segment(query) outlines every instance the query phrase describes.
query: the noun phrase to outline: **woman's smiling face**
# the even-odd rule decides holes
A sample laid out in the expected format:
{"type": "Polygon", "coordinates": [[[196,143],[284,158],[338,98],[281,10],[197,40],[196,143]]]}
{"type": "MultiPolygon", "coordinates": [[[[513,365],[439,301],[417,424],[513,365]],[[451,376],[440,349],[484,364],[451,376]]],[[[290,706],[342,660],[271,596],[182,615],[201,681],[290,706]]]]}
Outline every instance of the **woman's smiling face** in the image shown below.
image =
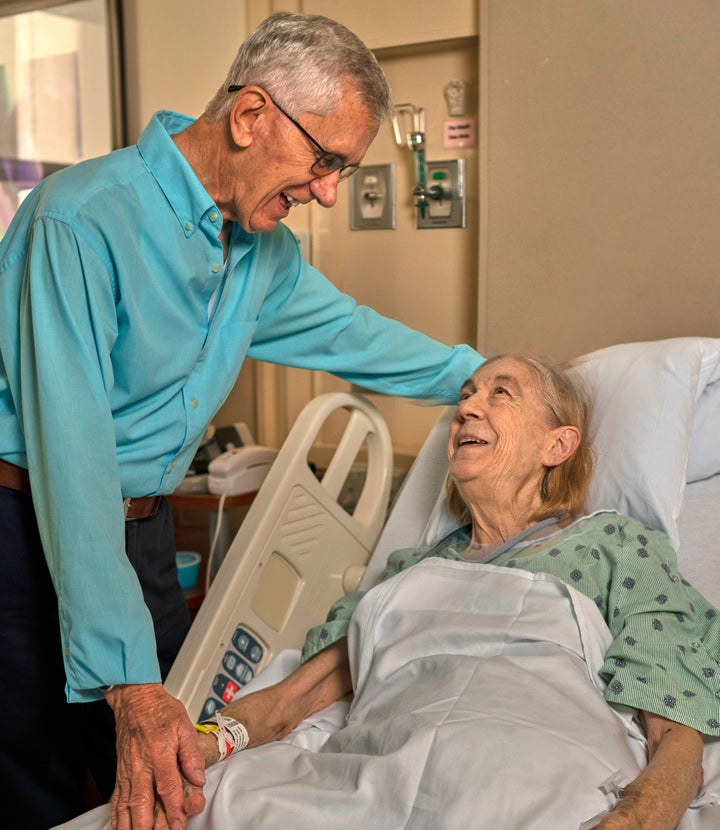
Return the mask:
{"type": "Polygon", "coordinates": [[[540,397],[537,377],[533,370],[520,360],[508,357],[489,361],[482,365],[463,386],[449,434],[448,453],[451,475],[459,485],[479,481],[506,490],[509,495],[535,480],[540,485],[549,457],[548,453],[555,440],[555,430],[549,421],[549,412],[540,397]]]}

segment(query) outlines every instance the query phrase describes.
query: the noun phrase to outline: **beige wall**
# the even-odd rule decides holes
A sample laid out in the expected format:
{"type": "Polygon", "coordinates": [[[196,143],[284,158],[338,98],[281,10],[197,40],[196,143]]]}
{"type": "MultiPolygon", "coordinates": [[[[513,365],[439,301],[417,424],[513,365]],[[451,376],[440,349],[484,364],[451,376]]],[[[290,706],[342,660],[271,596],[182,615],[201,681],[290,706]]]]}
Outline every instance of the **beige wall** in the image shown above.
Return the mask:
{"type": "Polygon", "coordinates": [[[247,3],[243,0],[217,0],[208,8],[194,0],[123,0],[123,16],[129,141],[134,142],[153,113],[160,109],[170,109],[189,115],[199,115],[222,82],[240,44],[247,35],[247,3]]]}
{"type": "Polygon", "coordinates": [[[520,347],[565,358],[612,343],[688,335],[720,336],[720,48],[720,3],[706,0],[482,0],[482,89],[484,137],[482,239],[479,324],[480,340],[489,353],[520,347]]]}

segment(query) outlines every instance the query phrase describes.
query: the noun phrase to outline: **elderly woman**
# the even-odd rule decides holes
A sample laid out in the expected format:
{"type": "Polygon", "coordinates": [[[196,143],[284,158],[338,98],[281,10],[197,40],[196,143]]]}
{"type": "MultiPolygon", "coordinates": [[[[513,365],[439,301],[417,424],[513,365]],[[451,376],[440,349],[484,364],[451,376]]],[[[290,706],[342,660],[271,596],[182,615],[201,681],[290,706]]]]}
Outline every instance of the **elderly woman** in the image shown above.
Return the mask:
{"type": "MultiPolygon", "coordinates": [[[[449,507],[465,525],[427,549],[395,551],[378,585],[364,596],[355,593],[336,602],[325,623],[308,633],[301,666],[282,682],[228,704],[217,724],[200,725],[199,738],[208,766],[245,745],[253,747],[284,737],[304,718],[353,691],[367,695],[367,689],[353,689],[348,653],[348,629],[375,592],[384,591],[378,606],[386,602],[401,580],[440,559],[462,564],[461,580],[490,564],[488,571],[541,574],[580,593],[594,615],[600,612],[609,630],[606,650],[600,657],[605,699],[612,707],[629,707],[642,725],[647,741],[647,763],[639,763],[630,782],[617,787],[614,809],[580,819],[602,830],[673,830],[702,785],[702,734],[720,736],[715,676],[720,670],[720,626],[716,611],[678,575],[675,557],[665,534],[645,528],[636,521],[608,510],[582,517],[582,506],[592,470],[591,450],[585,438],[589,417],[588,403],[569,375],[526,356],[503,356],[486,361],[463,386],[449,436],[449,507]]],[[[190,788],[187,802],[189,813],[201,810],[204,796],[190,788]]],[[[426,687],[418,676],[403,694],[422,696],[426,687]]],[[[440,675],[429,682],[445,696],[451,681],[440,675]]],[[[598,782],[574,781],[574,788],[594,788],[598,782]]],[[[477,790],[477,811],[482,815],[485,796],[477,790]]],[[[381,664],[387,654],[374,652],[370,660],[381,664]]],[[[466,815],[467,822],[477,826],[477,816],[466,815]]],[[[599,705],[610,711],[598,693],[599,705]]],[[[374,608],[362,618],[373,619],[374,608]]],[[[518,824],[507,830],[526,830],[518,824]]],[[[515,796],[523,799],[522,785],[515,796]]],[[[165,826],[160,814],[156,826],[165,826]]],[[[347,801],[349,816],[354,802],[347,801]]]]}

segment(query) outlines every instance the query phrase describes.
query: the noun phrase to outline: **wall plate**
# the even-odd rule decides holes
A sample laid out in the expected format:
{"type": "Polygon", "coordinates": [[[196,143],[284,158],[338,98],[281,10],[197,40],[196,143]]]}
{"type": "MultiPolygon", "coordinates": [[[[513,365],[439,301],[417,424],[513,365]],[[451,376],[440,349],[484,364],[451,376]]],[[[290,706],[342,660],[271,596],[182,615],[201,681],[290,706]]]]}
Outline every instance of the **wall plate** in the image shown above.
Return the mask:
{"type": "Polygon", "coordinates": [[[426,187],[428,194],[424,218],[417,207],[417,228],[462,228],[466,227],[465,168],[465,159],[443,161],[427,162],[426,187]]]}
{"type": "Polygon", "coordinates": [[[383,164],[381,165],[364,165],[349,179],[350,191],[350,230],[383,229],[395,229],[395,173],[393,164],[383,164]]]}

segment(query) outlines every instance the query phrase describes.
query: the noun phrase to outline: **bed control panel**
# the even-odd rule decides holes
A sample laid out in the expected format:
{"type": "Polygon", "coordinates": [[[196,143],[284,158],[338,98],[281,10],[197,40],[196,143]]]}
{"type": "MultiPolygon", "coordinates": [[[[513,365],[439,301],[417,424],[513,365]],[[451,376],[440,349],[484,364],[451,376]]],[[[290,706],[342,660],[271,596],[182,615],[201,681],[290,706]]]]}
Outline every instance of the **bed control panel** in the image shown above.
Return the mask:
{"type": "Polygon", "coordinates": [[[218,671],[213,680],[209,695],[202,706],[201,720],[211,718],[217,710],[231,701],[238,690],[254,677],[263,659],[266,649],[257,637],[242,626],[238,626],[233,634],[231,641],[222,658],[218,671]]]}

